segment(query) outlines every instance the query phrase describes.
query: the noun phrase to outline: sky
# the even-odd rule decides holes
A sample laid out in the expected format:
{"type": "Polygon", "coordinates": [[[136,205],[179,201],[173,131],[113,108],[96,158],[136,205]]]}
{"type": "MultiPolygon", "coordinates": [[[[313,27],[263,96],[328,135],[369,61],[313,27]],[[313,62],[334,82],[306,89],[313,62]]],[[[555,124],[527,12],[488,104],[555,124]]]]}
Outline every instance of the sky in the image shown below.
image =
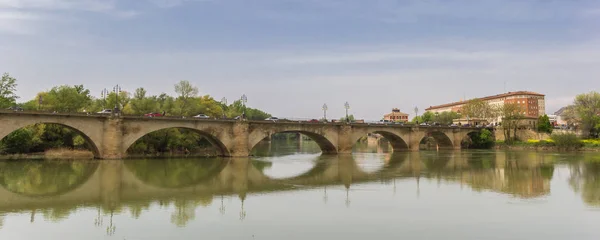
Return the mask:
{"type": "Polygon", "coordinates": [[[0,72],[7,72],[18,80],[18,93],[23,101],[34,98],[35,94],[58,85],[84,84],[97,98],[103,89],[111,89],[118,84],[127,92],[143,86],[150,94],[168,93],[175,95],[173,85],[182,80],[188,80],[199,88],[201,94],[208,94],[219,100],[225,96],[230,103],[247,94],[248,106],[262,109],[278,117],[299,118],[317,118],[323,115],[322,104],[328,104],[328,117],[342,117],[345,113],[344,102],[350,103],[349,113],[359,119],[376,120],[396,107],[412,115],[416,106],[421,114],[429,106],[512,91],[526,90],[546,94],[546,109],[549,114],[572,102],[575,95],[600,89],[600,1],[596,0],[0,0],[0,72]]]}

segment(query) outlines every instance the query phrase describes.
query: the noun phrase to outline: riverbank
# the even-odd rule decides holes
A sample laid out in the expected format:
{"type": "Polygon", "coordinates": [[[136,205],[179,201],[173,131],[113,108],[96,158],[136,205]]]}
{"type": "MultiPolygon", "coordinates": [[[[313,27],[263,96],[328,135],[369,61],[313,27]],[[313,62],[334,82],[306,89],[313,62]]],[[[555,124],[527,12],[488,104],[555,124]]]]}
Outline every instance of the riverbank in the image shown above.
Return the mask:
{"type": "Polygon", "coordinates": [[[32,153],[18,154],[0,155],[0,160],[89,160],[94,159],[94,155],[91,151],[85,150],[61,149],[51,149],[44,152],[32,153]]]}
{"type": "Polygon", "coordinates": [[[553,140],[549,139],[547,140],[535,140],[519,141],[508,144],[503,141],[496,141],[496,142],[493,148],[497,150],[524,150],[545,151],[562,152],[566,151],[579,152],[600,152],[600,140],[596,139],[588,140],[582,140],[576,143],[565,146],[558,146],[553,140]]]}

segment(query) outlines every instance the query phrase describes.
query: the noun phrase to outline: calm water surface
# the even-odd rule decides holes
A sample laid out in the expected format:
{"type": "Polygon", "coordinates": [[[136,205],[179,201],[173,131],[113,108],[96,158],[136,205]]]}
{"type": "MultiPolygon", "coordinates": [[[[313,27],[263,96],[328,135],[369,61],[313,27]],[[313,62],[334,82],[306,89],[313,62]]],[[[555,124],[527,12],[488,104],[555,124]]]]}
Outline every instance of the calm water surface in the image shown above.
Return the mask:
{"type": "Polygon", "coordinates": [[[308,239],[576,239],[600,239],[600,154],[588,154],[484,151],[387,153],[387,147],[361,148],[363,153],[339,156],[320,156],[317,146],[311,142],[276,141],[258,146],[253,159],[176,159],[70,162],[57,161],[35,162],[0,162],[0,239],[308,239]]]}

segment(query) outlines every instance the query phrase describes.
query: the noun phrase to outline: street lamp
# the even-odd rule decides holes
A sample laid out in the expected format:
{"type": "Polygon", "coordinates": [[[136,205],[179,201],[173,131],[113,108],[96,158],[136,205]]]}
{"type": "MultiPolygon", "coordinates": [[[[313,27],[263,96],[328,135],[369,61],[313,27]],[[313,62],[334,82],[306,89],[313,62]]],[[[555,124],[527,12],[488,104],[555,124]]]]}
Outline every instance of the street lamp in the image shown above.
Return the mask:
{"type": "Polygon", "coordinates": [[[119,94],[121,91],[121,87],[117,84],[113,89],[113,91],[115,94],[116,103],[115,104],[114,113],[117,114],[119,113],[119,94]]]}
{"type": "Polygon", "coordinates": [[[240,100],[241,100],[245,108],[247,101],[247,96],[244,94],[242,95],[240,100]]]}
{"type": "Polygon", "coordinates": [[[326,112],[328,109],[328,108],[327,104],[323,104],[322,109],[324,113],[324,120],[327,120],[326,116],[326,112]]]}
{"type": "Polygon", "coordinates": [[[109,93],[109,92],[105,87],[101,92],[101,96],[103,99],[103,108],[106,108],[106,99],[109,93]]]}
{"type": "Polygon", "coordinates": [[[435,112],[435,122],[439,123],[439,121],[438,116],[439,118],[439,112],[435,112]]]}
{"type": "Polygon", "coordinates": [[[350,108],[350,106],[348,102],[346,101],[344,105],[346,112],[346,122],[349,122],[348,115],[348,111],[350,108]]]}
{"type": "Polygon", "coordinates": [[[223,105],[223,114],[222,118],[225,118],[225,108],[227,105],[227,100],[224,96],[221,100],[221,104],[223,105]]]}

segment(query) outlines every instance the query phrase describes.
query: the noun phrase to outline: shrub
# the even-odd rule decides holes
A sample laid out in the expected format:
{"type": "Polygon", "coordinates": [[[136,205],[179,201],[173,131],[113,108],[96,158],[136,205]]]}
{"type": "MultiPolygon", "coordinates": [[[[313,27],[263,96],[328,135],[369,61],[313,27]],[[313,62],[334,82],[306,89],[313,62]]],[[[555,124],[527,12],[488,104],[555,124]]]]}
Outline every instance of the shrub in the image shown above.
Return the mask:
{"type": "Polygon", "coordinates": [[[583,142],[574,134],[566,133],[568,134],[555,134],[551,136],[552,141],[554,142],[557,147],[562,148],[579,148],[583,146],[583,142]]]}

